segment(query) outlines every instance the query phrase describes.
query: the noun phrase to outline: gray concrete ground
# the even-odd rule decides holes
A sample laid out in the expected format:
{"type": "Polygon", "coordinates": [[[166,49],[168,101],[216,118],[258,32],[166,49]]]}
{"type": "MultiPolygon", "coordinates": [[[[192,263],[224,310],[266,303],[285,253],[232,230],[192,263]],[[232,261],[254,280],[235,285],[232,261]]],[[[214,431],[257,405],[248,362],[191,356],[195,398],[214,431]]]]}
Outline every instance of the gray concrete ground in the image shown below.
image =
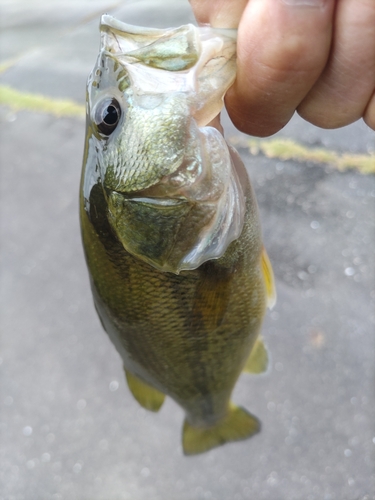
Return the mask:
{"type": "MultiPolygon", "coordinates": [[[[201,500],[373,500],[375,496],[374,306],[375,178],[353,171],[342,173],[329,166],[253,156],[245,149],[240,150],[257,193],[266,243],[277,279],[278,303],[265,320],[264,335],[271,354],[271,370],[263,376],[241,376],[233,397],[262,420],[262,433],[248,441],[228,445],[196,457],[183,457],[180,442],[183,411],[168,399],[159,414],[149,414],[134,401],[125,384],[120,358],[104,333],[94,311],[80,240],[77,197],[84,137],[84,120],[26,111],[15,112],[4,105],[0,114],[1,198],[0,500],[201,500]]],[[[1,1],[2,32],[0,39],[1,62],[20,56],[18,62],[0,75],[0,85],[8,84],[17,89],[84,102],[86,77],[95,61],[99,41],[98,20],[100,13],[108,11],[130,23],[154,26],[179,25],[193,20],[188,3],[182,0],[110,2],[106,1],[1,1]]],[[[278,136],[291,137],[306,147],[321,145],[337,152],[368,153],[374,150],[374,133],[360,123],[333,132],[317,129],[295,118],[278,136]]],[[[230,135],[239,135],[226,120],[230,135]]]]}

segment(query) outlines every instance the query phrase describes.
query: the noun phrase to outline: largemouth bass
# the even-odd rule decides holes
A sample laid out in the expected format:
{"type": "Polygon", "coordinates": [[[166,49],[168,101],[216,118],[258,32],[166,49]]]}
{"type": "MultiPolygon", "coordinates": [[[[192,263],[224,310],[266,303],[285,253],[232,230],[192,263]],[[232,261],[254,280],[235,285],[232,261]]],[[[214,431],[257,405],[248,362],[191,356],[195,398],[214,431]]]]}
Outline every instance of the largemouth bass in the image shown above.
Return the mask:
{"type": "Polygon", "coordinates": [[[149,410],[158,411],[167,394],[186,411],[182,440],[185,454],[201,453],[226,442],[248,438],[260,430],[259,419],[230,402],[230,395],[242,370],[257,372],[265,370],[267,357],[259,334],[267,303],[272,306],[275,298],[271,265],[263,247],[256,200],[245,169],[237,153],[225,142],[218,117],[223,105],[223,96],[234,80],[236,69],[236,31],[188,26],[161,30],[129,26],[105,14],[101,20],[101,45],[98,60],[88,80],[87,93],[87,127],[80,196],[80,213],[83,242],[96,309],[103,325],[122,358],[129,389],[140,404],[149,410]]]}

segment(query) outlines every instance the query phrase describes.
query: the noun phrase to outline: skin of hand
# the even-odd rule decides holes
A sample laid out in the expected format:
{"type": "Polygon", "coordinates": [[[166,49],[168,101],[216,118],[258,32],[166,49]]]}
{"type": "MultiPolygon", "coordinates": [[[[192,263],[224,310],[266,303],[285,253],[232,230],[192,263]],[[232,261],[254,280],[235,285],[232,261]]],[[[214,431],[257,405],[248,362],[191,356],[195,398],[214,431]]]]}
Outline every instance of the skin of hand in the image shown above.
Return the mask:
{"type": "Polygon", "coordinates": [[[208,24],[216,28],[238,28],[237,65],[237,80],[226,95],[226,106],[231,119],[238,129],[251,135],[263,137],[273,134],[285,126],[296,110],[306,120],[321,128],[338,128],[363,118],[369,127],[375,130],[375,0],[190,0],[196,18],[201,25],[208,24]]]}

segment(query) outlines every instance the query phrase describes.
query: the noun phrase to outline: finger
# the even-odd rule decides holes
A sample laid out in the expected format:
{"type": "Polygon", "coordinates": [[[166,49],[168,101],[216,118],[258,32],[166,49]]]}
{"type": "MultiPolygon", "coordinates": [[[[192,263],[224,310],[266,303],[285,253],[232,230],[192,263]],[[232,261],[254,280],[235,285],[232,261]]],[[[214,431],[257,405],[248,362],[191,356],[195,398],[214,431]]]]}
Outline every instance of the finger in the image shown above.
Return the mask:
{"type": "Polygon", "coordinates": [[[226,100],[228,111],[235,125],[241,130],[250,134],[262,136],[271,135],[283,127],[289,120],[297,107],[312,87],[325,66],[329,54],[334,0],[250,0],[246,7],[240,22],[238,36],[238,66],[236,83],[228,92],[226,100]]]}
{"type": "Polygon", "coordinates": [[[373,107],[368,105],[375,88],[375,0],[342,0],[338,2],[335,17],[334,34],[331,55],[326,68],[312,90],[298,108],[299,115],[316,125],[326,128],[334,128],[346,125],[358,119],[363,116],[367,107],[370,114],[373,107]]]}
{"type": "Polygon", "coordinates": [[[199,24],[209,24],[213,27],[218,28],[237,28],[243,12],[247,4],[248,0],[190,0],[191,5],[195,16],[199,24]]]}
{"type": "Polygon", "coordinates": [[[375,92],[374,92],[366,109],[364,115],[364,120],[368,126],[374,130],[375,130],[375,92]]]}

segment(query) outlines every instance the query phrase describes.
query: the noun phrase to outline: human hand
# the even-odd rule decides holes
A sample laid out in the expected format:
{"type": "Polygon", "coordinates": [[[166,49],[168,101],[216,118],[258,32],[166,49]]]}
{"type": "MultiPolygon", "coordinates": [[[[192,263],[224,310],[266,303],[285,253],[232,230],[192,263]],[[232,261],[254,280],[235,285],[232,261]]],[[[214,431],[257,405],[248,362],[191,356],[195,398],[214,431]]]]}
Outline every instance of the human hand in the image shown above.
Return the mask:
{"type": "Polygon", "coordinates": [[[219,28],[238,28],[237,65],[237,79],[227,94],[225,100],[228,112],[236,127],[242,131],[255,136],[269,136],[284,127],[296,110],[303,118],[317,126],[325,128],[337,128],[351,123],[362,117],[369,127],[375,130],[375,0],[190,0],[197,22],[219,28]]]}

